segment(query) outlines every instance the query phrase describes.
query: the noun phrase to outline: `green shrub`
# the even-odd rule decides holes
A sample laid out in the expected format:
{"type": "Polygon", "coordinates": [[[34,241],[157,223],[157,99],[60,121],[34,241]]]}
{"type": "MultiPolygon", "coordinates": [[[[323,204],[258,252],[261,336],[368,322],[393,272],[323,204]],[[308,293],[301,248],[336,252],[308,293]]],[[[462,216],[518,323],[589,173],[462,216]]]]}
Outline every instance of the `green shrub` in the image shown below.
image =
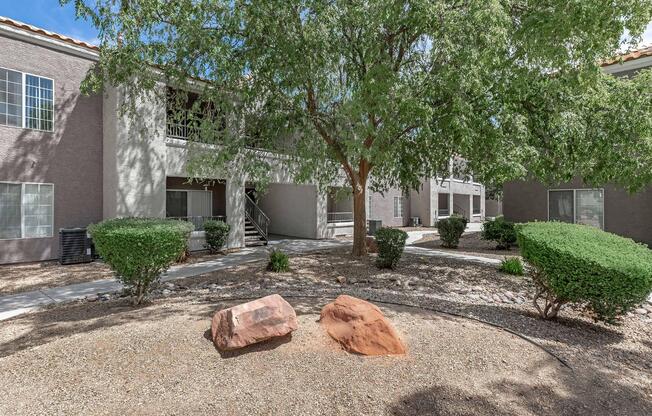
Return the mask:
{"type": "Polygon", "coordinates": [[[378,230],[375,235],[376,242],[378,249],[377,265],[381,268],[394,268],[398,263],[404,250],[407,233],[399,229],[383,227],[378,230]]]}
{"type": "Polygon", "coordinates": [[[443,247],[450,248],[457,248],[459,243],[460,238],[466,228],[468,221],[465,217],[454,215],[448,218],[439,220],[434,224],[438,231],[443,247]]]}
{"type": "Polygon", "coordinates": [[[502,260],[499,269],[499,271],[509,274],[513,275],[522,276],[524,273],[524,268],[522,263],[520,259],[516,257],[512,257],[510,258],[506,258],[502,260]]]}
{"type": "Polygon", "coordinates": [[[288,255],[283,252],[279,250],[272,250],[270,253],[268,266],[267,267],[268,270],[274,272],[286,272],[290,270],[289,265],[289,259],[288,255]]]}
{"type": "Polygon", "coordinates": [[[204,222],[203,227],[205,232],[206,246],[211,252],[216,252],[221,250],[226,242],[230,229],[229,225],[222,221],[209,220],[204,222]]]}
{"type": "Polygon", "coordinates": [[[514,223],[507,221],[502,216],[492,220],[490,220],[484,223],[482,227],[481,238],[485,240],[494,241],[497,243],[496,249],[508,249],[517,242],[517,238],[514,223]]]}
{"type": "Polygon", "coordinates": [[[535,294],[535,305],[543,319],[554,318],[562,305],[570,302],[584,304],[594,315],[596,320],[611,322],[617,317],[644,301],[652,289],[652,251],[645,246],[628,239],[589,226],[556,222],[535,222],[517,226],[518,241],[523,257],[536,268],[533,277],[537,290],[535,294]],[[543,300],[543,308],[539,304],[539,300],[543,300]]]}
{"type": "Polygon", "coordinates": [[[194,227],[191,223],[183,221],[159,219],[131,218],[119,218],[105,221],[89,226],[89,231],[93,239],[96,249],[105,262],[115,271],[117,277],[130,292],[135,305],[140,303],[147,294],[152,283],[158,280],[161,274],[173,263],[178,259],[186,247],[189,236],[194,227]]]}

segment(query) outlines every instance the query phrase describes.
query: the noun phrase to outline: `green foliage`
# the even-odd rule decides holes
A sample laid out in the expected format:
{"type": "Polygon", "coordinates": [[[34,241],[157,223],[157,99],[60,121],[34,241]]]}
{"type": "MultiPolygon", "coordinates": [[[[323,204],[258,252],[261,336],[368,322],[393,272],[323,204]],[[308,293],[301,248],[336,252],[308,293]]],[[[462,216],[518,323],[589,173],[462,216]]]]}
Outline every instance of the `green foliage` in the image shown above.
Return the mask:
{"type": "Polygon", "coordinates": [[[435,225],[438,231],[443,247],[450,248],[457,248],[459,243],[460,238],[466,228],[468,221],[466,218],[457,215],[453,215],[448,218],[438,220],[435,225]]]}
{"type": "Polygon", "coordinates": [[[204,227],[207,248],[212,252],[221,251],[227,239],[230,230],[230,226],[226,223],[222,221],[209,220],[204,222],[203,229],[204,227]]]}
{"type": "Polygon", "coordinates": [[[535,301],[545,297],[544,307],[536,306],[543,318],[555,317],[561,305],[570,302],[582,304],[594,313],[596,319],[609,322],[644,301],[652,289],[652,251],[646,246],[633,241],[589,226],[554,222],[535,222],[517,226],[518,240],[523,257],[537,269],[534,278],[537,288],[535,301]]]}
{"type": "Polygon", "coordinates": [[[501,216],[485,222],[482,227],[481,238],[485,240],[494,241],[497,243],[497,249],[509,249],[512,245],[516,243],[517,239],[514,223],[505,220],[504,217],[501,216]]]}
{"type": "Polygon", "coordinates": [[[522,263],[520,259],[516,257],[512,257],[510,258],[506,258],[502,260],[499,269],[499,271],[509,274],[513,275],[522,276],[524,273],[524,268],[522,263]]]}
{"type": "Polygon", "coordinates": [[[139,304],[147,293],[152,283],[158,280],[161,274],[182,255],[194,226],[189,222],[172,220],[136,218],[122,218],[107,220],[97,224],[93,224],[88,227],[96,248],[101,257],[115,272],[118,278],[131,293],[134,304],[139,304]]]}
{"type": "MultiPolygon", "coordinates": [[[[210,81],[193,85],[199,96],[192,104],[191,113],[202,115],[191,122],[202,131],[190,140],[190,174],[203,178],[213,172],[225,172],[237,166],[255,183],[269,183],[270,160],[265,152],[251,151],[251,146],[286,153],[282,159],[297,181],[314,181],[325,186],[344,173],[354,191],[368,185],[381,192],[391,186],[418,189],[424,177],[448,176],[451,158],[457,155],[469,161],[463,170],[492,184],[529,175],[548,181],[563,181],[577,174],[590,181],[615,182],[636,190],[652,181],[652,76],[649,70],[633,77],[616,78],[601,72],[599,62],[618,53],[625,30],[636,40],[652,18],[652,0],[610,1],[484,1],[414,0],[324,1],[304,0],[122,1],[117,8],[115,0],[74,0],[78,16],[93,22],[99,32],[102,54],[84,84],[86,92],[101,90],[105,84],[125,86],[129,117],[140,119],[143,113],[130,105],[158,88],[157,80],[165,79],[169,85],[186,85],[189,76],[210,81]],[[197,141],[221,144],[219,153],[206,146],[191,146],[197,141]],[[233,128],[224,128],[226,113],[233,128]],[[143,70],[152,63],[157,71],[143,70]]],[[[354,247],[364,247],[363,227],[355,227],[354,247]]],[[[184,110],[187,103],[179,100],[175,106],[184,110]]]]}
{"type": "Polygon", "coordinates": [[[290,270],[289,263],[289,259],[288,255],[280,250],[272,250],[269,256],[269,260],[267,268],[270,271],[279,273],[280,272],[287,272],[290,270]]]}
{"type": "Polygon", "coordinates": [[[407,233],[402,230],[393,228],[383,227],[378,230],[375,235],[376,243],[378,247],[378,251],[377,266],[381,268],[395,268],[399,261],[404,250],[407,233]]]}

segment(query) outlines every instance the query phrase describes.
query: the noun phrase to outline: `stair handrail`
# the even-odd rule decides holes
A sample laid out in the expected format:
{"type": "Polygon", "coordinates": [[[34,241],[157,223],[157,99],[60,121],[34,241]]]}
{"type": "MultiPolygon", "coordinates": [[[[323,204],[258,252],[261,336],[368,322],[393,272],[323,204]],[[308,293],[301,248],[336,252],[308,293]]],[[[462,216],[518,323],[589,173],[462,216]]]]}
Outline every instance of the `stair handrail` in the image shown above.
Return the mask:
{"type": "Polygon", "coordinates": [[[251,222],[257,230],[266,243],[268,240],[268,227],[270,220],[268,216],[264,212],[249,196],[245,194],[245,215],[251,222]]]}

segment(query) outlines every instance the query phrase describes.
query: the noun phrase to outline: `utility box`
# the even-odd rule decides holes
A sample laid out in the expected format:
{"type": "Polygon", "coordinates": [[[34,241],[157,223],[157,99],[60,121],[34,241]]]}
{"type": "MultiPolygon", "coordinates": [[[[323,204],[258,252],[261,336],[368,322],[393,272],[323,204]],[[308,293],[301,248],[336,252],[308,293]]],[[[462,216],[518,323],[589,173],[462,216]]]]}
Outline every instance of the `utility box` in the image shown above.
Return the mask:
{"type": "Polygon", "coordinates": [[[70,229],[60,229],[59,234],[59,261],[62,265],[83,263],[87,263],[93,261],[93,257],[91,241],[85,228],[72,228],[70,229]]]}
{"type": "Polygon", "coordinates": [[[368,227],[367,234],[372,236],[376,234],[377,231],[381,228],[382,228],[382,221],[380,220],[368,220],[368,227]]]}
{"type": "Polygon", "coordinates": [[[411,217],[410,224],[410,226],[415,227],[421,226],[420,217],[411,217]]]}

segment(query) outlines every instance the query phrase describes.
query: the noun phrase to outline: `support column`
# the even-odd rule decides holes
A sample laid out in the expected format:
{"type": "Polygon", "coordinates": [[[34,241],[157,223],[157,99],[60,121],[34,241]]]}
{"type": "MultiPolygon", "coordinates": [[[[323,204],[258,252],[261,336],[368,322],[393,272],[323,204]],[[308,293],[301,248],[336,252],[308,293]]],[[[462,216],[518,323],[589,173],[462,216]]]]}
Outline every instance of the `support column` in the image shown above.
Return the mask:
{"type": "Polygon", "coordinates": [[[449,179],[449,204],[449,215],[453,215],[454,213],[454,196],[452,186],[452,181],[449,179]]]}
{"type": "Polygon", "coordinates": [[[227,248],[240,248],[245,246],[245,237],[244,233],[245,223],[245,183],[243,175],[238,174],[226,180],[225,192],[226,200],[226,210],[227,222],[230,226],[230,230],[227,242],[227,248]]]}
{"type": "Polygon", "coordinates": [[[486,213],[485,208],[485,200],[486,196],[484,184],[481,188],[480,200],[481,208],[481,222],[484,222],[486,213]]]}
{"type": "Polygon", "coordinates": [[[320,239],[328,238],[328,226],[327,222],[328,218],[328,195],[326,189],[321,189],[317,185],[316,194],[316,225],[315,238],[320,239]]]}
{"type": "Polygon", "coordinates": [[[474,220],[473,213],[473,194],[469,194],[468,196],[469,202],[469,219],[468,217],[469,222],[472,222],[473,218],[474,220]]]}
{"type": "Polygon", "coordinates": [[[438,215],[439,195],[437,187],[433,185],[432,180],[431,181],[430,204],[429,216],[428,221],[425,225],[431,227],[429,226],[434,226],[437,220],[438,215]]]}

